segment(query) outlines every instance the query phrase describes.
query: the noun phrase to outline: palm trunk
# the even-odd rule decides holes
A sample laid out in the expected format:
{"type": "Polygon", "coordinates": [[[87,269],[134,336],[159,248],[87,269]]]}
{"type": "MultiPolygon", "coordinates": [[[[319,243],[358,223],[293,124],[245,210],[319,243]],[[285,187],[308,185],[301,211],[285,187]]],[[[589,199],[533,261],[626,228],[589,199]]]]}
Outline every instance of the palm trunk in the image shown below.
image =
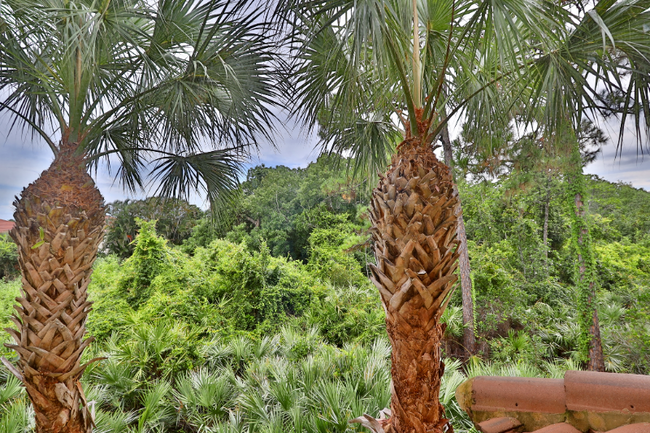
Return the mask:
{"type": "Polygon", "coordinates": [[[458,277],[454,274],[458,264],[459,242],[456,238],[459,211],[459,203],[449,168],[437,160],[430,147],[422,147],[420,138],[409,138],[401,144],[390,168],[374,191],[371,209],[372,228],[377,266],[370,265],[373,282],[379,289],[386,314],[387,329],[392,346],[392,366],[393,390],[391,404],[392,417],[387,431],[395,433],[442,432],[447,421],[444,417],[444,410],[439,401],[440,380],[444,369],[440,354],[440,343],[445,328],[439,321],[458,277]]]}
{"type": "Polygon", "coordinates": [[[15,307],[19,315],[12,318],[19,330],[7,329],[17,344],[6,346],[18,352],[19,358],[17,369],[3,359],[4,364],[24,383],[35,412],[37,433],[79,433],[92,431],[93,421],[79,379],[86,366],[79,363],[82,353],[92,340],[92,336],[84,340],[86,318],[91,305],[86,291],[103,232],[104,216],[103,199],[84,167],[83,158],[74,155],[75,146],[62,144],[61,150],[48,170],[22,192],[21,198],[14,203],[16,226],[10,234],[18,246],[20,267],[23,275],[21,297],[16,299],[21,305],[15,307]]]}
{"type": "MultiPolygon", "coordinates": [[[[459,206],[458,225],[458,239],[460,243],[459,270],[460,274],[463,322],[463,346],[470,356],[476,352],[476,339],[475,335],[473,299],[470,262],[468,254],[466,233],[462,211],[462,206],[459,206]]],[[[453,155],[448,126],[445,125],[442,132],[442,139],[445,162],[447,166],[452,167],[453,159],[453,155]]]]}
{"type": "Polygon", "coordinates": [[[584,356],[588,358],[588,370],[593,371],[605,371],[603,354],[596,306],[595,279],[595,267],[590,235],[586,220],[583,199],[585,195],[585,183],[582,171],[582,163],[577,141],[572,149],[571,160],[571,170],[569,174],[569,181],[570,193],[569,197],[572,208],[572,241],[577,254],[576,267],[576,275],[578,290],[578,310],[581,333],[580,344],[580,349],[584,356]]]}

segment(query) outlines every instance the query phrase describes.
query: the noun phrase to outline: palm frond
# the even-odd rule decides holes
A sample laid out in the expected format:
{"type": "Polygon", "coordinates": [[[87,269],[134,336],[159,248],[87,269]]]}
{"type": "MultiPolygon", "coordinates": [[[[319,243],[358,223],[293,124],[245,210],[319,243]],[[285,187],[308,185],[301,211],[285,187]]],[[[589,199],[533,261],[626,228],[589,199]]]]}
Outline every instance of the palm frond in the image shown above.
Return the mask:
{"type": "MultiPolygon", "coordinates": [[[[165,183],[164,193],[181,192],[179,179],[196,181],[198,175],[204,181],[197,189],[208,194],[211,204],[237,184],[234,168],[261,140],[272,141],[275,117],[272,107],[281,106],[275,63],[277,57],[271,25],[263,14],[247,2],[162,0],[153,4],[137,0],[102,2],[79,0],[7,0],[0,4],[0,88],[0,113],[7,112],[15,124],[43,136],[56,154],[59,139],[76,144],[94,169],[102,162],[117,166],[116,174],[122,186],[131,191],[144,187],[149,159],[159,157],[150,150],[185,156],[175,161],[181,177],[165,183]],[[226,158],[222,149],[237,149],[236,156],[226,158]]],[[[172,167],[158,159],[154,164],[154,175],[172,167]]]]}
{"type": "Polygon", "coordinates": [[[159,183],[155,194],[164,197],[189,197],[190,191],[198,191],[206,196],[214,212],[218,213],[223,211],[225,205],[237,195],[237,189],[241,172],[241,157],[236,152],[241,150],[236,148],[181,155],[173,154],[164,154],[154,161],[154,167],[152,171],[152,181],[159,183]]]}

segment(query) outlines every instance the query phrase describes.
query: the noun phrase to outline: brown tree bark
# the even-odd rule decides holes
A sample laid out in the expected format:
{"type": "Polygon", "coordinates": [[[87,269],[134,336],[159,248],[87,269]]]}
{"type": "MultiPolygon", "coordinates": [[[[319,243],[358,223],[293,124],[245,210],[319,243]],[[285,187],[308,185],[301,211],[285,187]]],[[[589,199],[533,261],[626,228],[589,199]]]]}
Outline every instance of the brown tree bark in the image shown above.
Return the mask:
{"type": "Polygon", "coordinates": [[[460,243],[459,268],[461,284],[462,309],[464,330],[463,331],[463,345],[470,356],[476,353],[476,343],[474,317],[474,302],[472,290],[471,272],[467,246],[467,241],[463,216],[460,214],[458,221],[458,238],[460,243]]]}
{"type": "MultiPolygon", "coordinates": [[[[587,271],[590,265],[584,257],[584,250],[591,247],[589,240],[589,234],[588,229],[585,224],[579,231],[578,244],[579,249],[578,256],[578,261],[579,283],[581,286],[588,284],[587,304],[592,312],[591,317],[591,323],[589,327],[589,339],[588,348],[589,358],[587,367],[589,371],[605,372],[604,355],[602,349],[602,343],[600,333],[598,314],[595,299],[596,296],[592,273],[587,271]],[[585,281],[588,279],[592,281],[585,281]]],[[[580,219],[584,222],[584,206],[582,194],[576,191],[574,200],[576,217],[580,219]]],[[[591,250],[587,252],[591,255],[591,250]]]]}
{"type": "MultiPolygon", "coordinates": [[[[460,243],[459,269],[461,282],[462,311],[464,328],[463,331],[463,346],[470,356],[476,352],[476,343],[474,319],[474,308],[472,292],[471,270],[468,253],[466,233],[461,204],[458,208],[462,210],[458,215],[458,239],[460,243]]],[[[441,139],[443,146],[443,151],[445,160],[445,164],[451,168],[453,163],[453,153],[450,139],[448,126],[446,124],[442,130],[441,139]]]]}
{"type": "Polygon", "coordinates": [[[550,197],[550,188],[549,183],[551,182],[547,178],[547,188],[545,201],[544,206],[544,212],[543,235],[543,242],[545,250],[544,249],[545,259],[545,266],[548,267],[548,223],[549,219],[550,197]]]}
{"type": "Polygon", "coordinates": [[[449,167],[438,161],[430,147],[423,145],[421,138],[409,138],[401,144],[390,168],[374,191],[370,214],[377,265],[369,265],[372,272],[371,279],[379,290],[386,315],[387,328],[392,347],[392,365],[393,389],[391,403],[392,416],[386,428],[387,432],[400,433],[441,432],[448,421],[444,417],[444,410],[439,402],[440,382],[444,369],[440,356],[440,343],[444,330],[440,318],[448,302],[458,276],[454,273],[458,265],[459,243],[456,237],[459,211],[459,203],[449,167]]]}
{"type": "MultiPolygon", "coordinates": [[[[600,332],[599,322],[597,309],[594,307],[592,317],[592,323],[590,329],[591,340],[589,346],[589,354],[588,371],[594,371],[605,372],[605,367],[604,356],[602,348],[602,342],[600,332]]],[[[593,287],[593,283],[590,284],[590,288],[594,294],[593,287]]]]}
{"type": "Polygon", "coordinates": [[[17,343],[5,345],[18,353],[19,359],[17,369],[4,359],[3,363],[24,383],[35,412],[37,433],[80,433],[92,432],[93,422],[79,379],[88,364],[80,365],[82,351],[93,341],[92,337],[84,339],[86,318],[91,305],[87,298],[87,289],[103,231],[104,217],[103,199],[90,177],[85,171],[83,159],[74,154],[75,147],[64,143],[51,166],[33,183],[23,190],[21,198],[14,203],[16,225],[10,234],[18,246],[20,267],[23,275],[21,297],[17,298],[20,305],[15,307],[19,315],[11,317],[18,330],[7,329],[17,343]]]}

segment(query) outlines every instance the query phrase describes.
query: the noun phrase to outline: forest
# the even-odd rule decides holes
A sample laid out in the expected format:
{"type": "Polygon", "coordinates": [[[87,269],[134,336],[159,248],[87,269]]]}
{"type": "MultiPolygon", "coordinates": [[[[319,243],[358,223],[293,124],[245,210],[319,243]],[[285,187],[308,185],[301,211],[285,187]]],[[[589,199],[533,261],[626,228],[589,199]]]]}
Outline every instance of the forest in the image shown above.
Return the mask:
{"type": "MultiPolygon", "coordinates": [[[[374,257],[370,250],[369,191],[366,180],[353,176],[346,160],[335,156],[323,156],[305,168],[257,166],[249,170],[229,216],[216,225],[211,214],[180,200],[149,199],[109,203],[109,227],[88,291],[94,304],[86,326],[96,340],[84,354],[84,360],[103,358],[86,369],[82,381],[88,401],[93,402],[98,432],[331,432],[364,431],[347,422],[363,413],[377,413],[390,402],[390,346],[386,338],[385,317],[378,294],[367,276],[374,257]]],[[[475,354],[464,351],[461,294],[458,287],[442,319],[446,326],[442,347],[446,366],[440,397],[456,432],[476,431],[455,400],[454,390],[465,378],[480,375],[559,377],[568,369],[583,369],[576,312],[577,293],[570,241],[570,216],[566,204],[567,183],[562,176],[519,177],[512,173],[490,180],[485,178],[459,182],[469,248],[477,344],[475,354]],[[544,238],[546,207],[548,203],[546,244],[544,238]]],[[[588,193],[586,200],[597,265],[597,304],[606,371],[650,374],[650,192],[585,174],[588,193]]],[[[3,367],[0,371],[0,431],[26,432],[34,425],[27,398],[17,381],[3,367]]],[[[20,286],[16,268],[16,246],[4,235],[0,244],[3,281],[0,290],[0,314],[5,328],[20,286]]],[[[3,348],[5,358],[16,356],[3,348]]]]}

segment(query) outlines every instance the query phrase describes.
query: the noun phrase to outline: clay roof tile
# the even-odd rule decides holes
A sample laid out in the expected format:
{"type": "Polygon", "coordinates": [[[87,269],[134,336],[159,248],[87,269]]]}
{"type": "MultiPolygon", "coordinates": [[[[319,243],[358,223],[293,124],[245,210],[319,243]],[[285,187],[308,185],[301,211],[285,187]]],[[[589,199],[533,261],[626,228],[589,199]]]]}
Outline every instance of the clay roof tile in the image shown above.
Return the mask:
{"type": "Polygon", "coordinates": [[[519,420],[509,417],[502,417],[498,418],[493,418],[478,424],[478,428],[480,432],[485,433],[514,433],[522,430],[518,428],[522,426],[522,424],[519,420]]]}
{"type": "Polygon", "coordinates": [[[0,219],[0,234],[7,233],[14,227],[15,223],[11,221],[8,221],[0,219]]]}
{"type": "Polygon", "coordinates": [[[535,431],[535,433],[582,433],[578,429],[567,423],[558,423],[543,428],[535,431]]]}

